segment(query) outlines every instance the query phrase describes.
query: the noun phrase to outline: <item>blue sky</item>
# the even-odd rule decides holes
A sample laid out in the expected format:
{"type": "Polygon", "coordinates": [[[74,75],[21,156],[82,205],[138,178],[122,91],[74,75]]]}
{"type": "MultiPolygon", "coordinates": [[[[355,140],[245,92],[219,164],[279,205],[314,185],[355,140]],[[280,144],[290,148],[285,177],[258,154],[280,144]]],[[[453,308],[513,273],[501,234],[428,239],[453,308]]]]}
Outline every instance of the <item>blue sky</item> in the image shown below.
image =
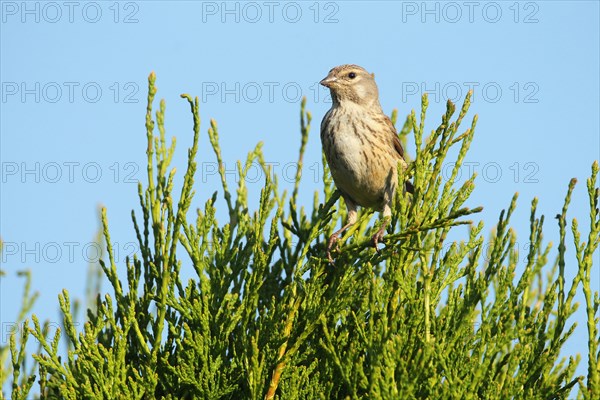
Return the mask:
{"type": "MultiPolygon", "coordinates": [[[[330,105],[326,90],[316,84],[332,67],[346,63],[356,63],[375,73],[384,110],[398,109],[401,123],[411,109],[419,109],[421,92],[431,93],[426,130],[436,129],[448,97],[461,102],[470,87],[475,93],[468,119],[480,115],[475,137],[462,172],[463,181],[472,169],[478,172],[477,187],[468,204],[485,206],[482,218],[489,233],[515,191],[521,195],[513,221],[521,249],[526,250],[531,198],[539,197],[539,212],[546,215],[545,240],[557,243],[557,225],[553,218],[561,209],[569,180],[575,176],[579,181],[568,216],[585,222],[588,204],[585,182],[593,161],[600,158],[599,93],[599,5],[598,1],[477,2],[369,2],[365,1],[303,2],[225,2],[159,1],[37,2],[1,1],[1,152],[0,234],[6,243],[1,265],[8,274],[0,283],[2,345],[7,344],[6,330],[15,319],[22,292],[22,282],[15,272],[29,267],[33,272],[33,288],[41,293],[34,310],[41,318],[58,322],[58,293],[65,287],[73,298],[83,298],[88,260],[96,258],[97,250],[91,242],[98,228],[97,208],[100,203],[107,207],[111,231],[121,268],[126,255],[136,251],[130,215],[132,207],[138,212],[137,181],[145,182],[145,118],[147,75],[155,70],[159,97],[167,100],[166,133],[177,137],[177,151],[173,164],[182,172],[192,136],[189,106],[178,94],[188,93],[201,99],[202,133],[194,207],[199,207],[220,187],[206,133],[210,117],[218,121],[224,160],[233,182],[236,159],[244,159],[257,142],[264,141],[265,157],[288,188],[294,171],[287,166],[298,157],[300,97],[305,96],[314,121],[305,161],[307,169],[302,186],[302,202],[311,205],[313,191],[321,188],[320,176],[314,174],[322,159],[317,125],[330,105]]],[[[567,348],[568,353],[585,352],[585,328],[582,306],[576,317],[580,324],[567,348]]],[[[263,181],[258,178],[247,184],[256,199],[263,181]]],[[[593,273],[594,289],[600,290],[599,262],[593,273]]],[[[409,141],[408,154],[414,154],[414,144],[409,141]]]]}

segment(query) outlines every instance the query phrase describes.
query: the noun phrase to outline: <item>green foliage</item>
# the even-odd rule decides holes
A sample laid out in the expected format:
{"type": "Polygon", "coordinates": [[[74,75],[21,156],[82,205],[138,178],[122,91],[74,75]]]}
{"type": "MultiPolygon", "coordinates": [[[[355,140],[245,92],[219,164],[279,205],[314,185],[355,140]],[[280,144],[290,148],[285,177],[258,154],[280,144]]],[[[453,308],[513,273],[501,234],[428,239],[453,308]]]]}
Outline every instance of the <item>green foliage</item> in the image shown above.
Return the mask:
{"type": "MultiPolygon", "coordinates": [[[[26,315],[30,312],[38,296],[38,293],[31,293],[31,275],[30,271],[19,271],[17,275],[25,278],[24,290],[21,302],[21,306],[16,320],[7,328],[10,333],[8,346],[0,346],[0,385],[4,386],[5,383],[12,374],[12,399],[26,399],[35,381],[36,377],[34,373],[36,365],[34,362],[28,373],[27,369],[26,347],[29,336],[29,330],[28,323],[25,319],[26,315]],[[10,352],[10,361],[7,365],[7,359],[10,352]]],[[[0,238],[0,254],[3,249],[3,243],[0,238]]],[[[5,272],[0,270],[0,276],[5,276],[5,272]]],[[[0,398],[4,398],[4,394],[0,392],[0,398]]],[[[48,326],[44,325],[44,330],[47,331],[48,326]]],[[[3,325],[3,336],[6,331],[3,325]]]]}
{"type": "MultiPolygon", "coordinates": [[[[591,206],[588,239],[582,242],[576,219],[571,222],[575,260],[567,260],[567,209],[576,181],[570,183],[562,213],[557,216],[560,230],[557,262],[547,267],[551,245],[542,243],[543,216],[536,216],[537,198],[532,201],[529,240],[531,244],[524,270],[517,272],[517,235],[509,226],[518,196],[500,216],[485,253],[483,225],[464,219],[482,209],[464,206],[474,188],[474,175],[458,188],[453,184],[473,137],[477,118],[464,133],[457,133],[470,104],[470,94],[454,120],[455,106],[449,101],[440,126],[424,139],[427,99],[424,95],[419,117],[412,111],[400,132],[401,139],[413,132],[417,150],[408,172],[400,171],[402,180],[412,175],[414,195],[399,193],[384,248],[377,252],[370,246],[370,238],[377,228],[370,223],[373,211],[363,210],[358,223],[344,235],[333,266],[326,261],[325,243],[346,211],[324,164],[324,193],[315,193],[312,211],[297,205],[303,158],[312,120],[303,100],[300,114],[301,140],[296,181],[290,196],[278,189],[278,181],[265,164],[260,143],[239,166],[240,176],[234,194],[226,182],[216,121],[211,121],[208,135],[218,163],[229,220],[221,224],[216,218],[218,193],[211,195],[190,222],[200,125],[198,100],[182,94],[192,109],[194,139],[179,196],[174,189],[175,169],[169,169],[176,142],[166,145],[164,100],[153,118],[155,75],[150,74],[147,115],[147,186],[138,185],[141,212],[131,214],[141,253],[126,261],[126,281],[120,278],[112,249],[106,209],[101,212],[108,259],[100,263],[113,291],[97,299],[81,332],[75,330],[68,291],[58,296],[65,326],[50,340],[34,315],[32,328],[26,326],[42,347],[35,355],[42,398],[163,398],[252,399],[413,398],[566,398],[577,385],[580,398],[595,399],[600,394],[599,297],[591,291],[592,258],[600,242],[600,215],[598,211],[597,161],[587,184],[591,206]],[[575,376],[578,354],[562,360],[560,350],[577,325],[568,321],[578,306],[572,299],[581,287],[586,304],[589,357],[587,378],[575,376]],[[244,178],[252,163],[258,163],[266,174],[257,210],[248,210],[248,192],[244,178]],[[453,146],[459,151],[449,180],[442,180],[442,166],[453,146]],[[70,344],[66,360],[60,357],[57,345],[62,334],[70,344]],[[181,268],[195,272],[194,280],[182,281],[181,268]],[[566,282],[565,269],[578,271],[571,282],[566,282]],[[449,241],[449,232],[463,240],[449,241]]],[[[36,376],[21,375],[27,334],[22,335],[20,348],[12,335],[13,398],[25,398],[36,376]]]]}

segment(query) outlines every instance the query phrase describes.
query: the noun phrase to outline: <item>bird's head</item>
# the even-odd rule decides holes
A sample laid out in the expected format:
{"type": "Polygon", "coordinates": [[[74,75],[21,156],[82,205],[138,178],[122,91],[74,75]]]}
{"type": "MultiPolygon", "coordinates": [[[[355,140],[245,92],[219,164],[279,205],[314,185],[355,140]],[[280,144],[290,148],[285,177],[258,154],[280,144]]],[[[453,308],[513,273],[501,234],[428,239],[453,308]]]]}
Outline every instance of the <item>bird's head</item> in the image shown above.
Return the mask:
{"type": "Polygon", "coordinates": [[[320,81],[320,84],[329,88],[331,92],[332,98],[334,104],[342,104],[349,102],[367,106],[379,104],[378,95],[378,89],[374,79],[374,75],[369,73],[363,68],[357,65],[350,64],[346,64],[331,69],[327,77],[320,81]]]}

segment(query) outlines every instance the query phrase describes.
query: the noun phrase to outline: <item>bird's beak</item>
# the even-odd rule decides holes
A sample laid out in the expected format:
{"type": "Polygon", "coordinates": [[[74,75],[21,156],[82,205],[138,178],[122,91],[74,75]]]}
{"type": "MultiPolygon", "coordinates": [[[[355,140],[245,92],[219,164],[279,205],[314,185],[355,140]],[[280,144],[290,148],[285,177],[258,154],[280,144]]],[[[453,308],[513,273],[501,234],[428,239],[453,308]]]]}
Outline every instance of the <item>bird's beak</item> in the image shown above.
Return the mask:
{"type": "Polygon", "coordinates": [[[320,81],[320,84],[326,87],[330,88],[334,82],[335,83],[337,80],[337,78],[329,75],[327,77],[320,81]]]}

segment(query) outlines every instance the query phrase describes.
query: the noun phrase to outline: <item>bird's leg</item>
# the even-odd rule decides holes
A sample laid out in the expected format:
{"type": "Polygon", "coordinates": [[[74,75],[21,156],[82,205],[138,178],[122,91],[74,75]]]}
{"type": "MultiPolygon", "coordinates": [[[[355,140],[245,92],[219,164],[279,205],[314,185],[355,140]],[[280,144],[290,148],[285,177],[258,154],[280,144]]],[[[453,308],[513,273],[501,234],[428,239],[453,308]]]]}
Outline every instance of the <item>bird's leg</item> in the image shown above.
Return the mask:
{"type": "Polygon", "coordinates": [[[327,252],[328,261],[333,262],[333,259],[331,255],[331,251],[335,244],[338,242],[340,234],[348,228],[352,226],[356,222],[356,218],[354,218],[354,220],[349,219],[351,214],[349,214],[348,221],[342,228],[335,232],[331,235],[328,241],[327,252]]]}
{"type": "Polygon", "coordinates": [[[387,227],[391,221],[391,205],[394,197],[395,187],[396,185],[393,184],[394,180],[389,179],[390,178],[396,179],[395,175],[388,177],[388,186],[385,191],[383,205],[381,214],[383,218],[383,222],[382,225],[372,238],[372,244],[374,248],[378,251],[377,245],[383,240],[387,227]]]}
{"type": "Polygon", "coordinates": [[[374,248],[378,251],[377,245],[382,241],[385,235],[387,227],[391,220],[391,210],[390,206],[386,204],[383,209],[382,215],[383,217],[383,221],[382,225],[372,238],[372,244],[374,248]]]}
{"type": "Polygon", "coordinates": [[[350,199],[346,196],[343,196],[347,207],[348,213],[346,224],[342,228],[335,232],[331,235],[328,241],[327,252],[327,256],[330,263],[333,263],[333,259],[331,255],[331,250],[336,243],[339,239],[340,234],[348,228],[355,224],[357,220],[357,205],[350,199]]]}

